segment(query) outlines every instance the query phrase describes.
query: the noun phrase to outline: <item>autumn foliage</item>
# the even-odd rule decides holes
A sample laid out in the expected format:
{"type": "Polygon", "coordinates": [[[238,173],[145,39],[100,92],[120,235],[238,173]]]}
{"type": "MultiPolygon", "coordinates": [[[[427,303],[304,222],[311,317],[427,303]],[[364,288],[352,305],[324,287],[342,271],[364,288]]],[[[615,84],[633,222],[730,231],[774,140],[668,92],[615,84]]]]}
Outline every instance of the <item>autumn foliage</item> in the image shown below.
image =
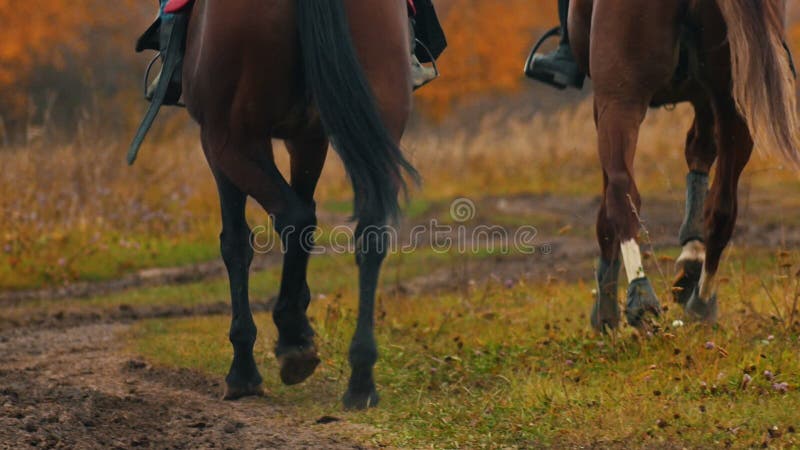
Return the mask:
{"type": "MultiPolygon", "coordinates": [[[[11,129],[21,129],[32,123],[48,125],[74,130],[91,117],[103,117],[103,127],[123,130],[131,125],[131,117],[141,113],[139,82],[145,59],[133,53],[132,46],[137,35],[146,27],[156,10],[156,1],[116,0],[30,0],[22,1],[0,0],[0,145],[7,141],[11,129]]],[[[556,0],[434,0],[442,20],[450,45],[439,62],[443,78],[418,93],[418,106],[430,117],[442,118],[451,112],[453,107],[467,100],[488,95],[511,95],[529,84],[522,75],[523,62],[532,45],[544,30],[558,24],[556,0]]],[[[790,5],[790,21],[794,24],[788,34],[793,48],[800,51],[800,8],[790,5]]]]}
{"type": "MultiPolygon", "coordinates": [[[[121,67],[131,61],[134,26],[142,27],[141,17],[153,14],[154,5],[133,0],[116,0],[112,2],[97,0],[30,0],[22,1],[0,0],[0,28],[2,35],[0,42],[0,115],[7,129],[24,122],[32,122],[37,114],[41,116],[60,110],[63,114],[74,114],[91,107],[93,92],[114,94],[117,87],[113,85],[120,81],[121,67]]],[[[4,134],[0,126],[0,139],[9,139],[4,134]]]]}
{"type": "Polygon", "coordinates": [[[420,91],[419,102],[430,113],[437,117],[443,116],[461,99],[487,94],[514,92],[519,89],[524,81],[523,72],[524,61],[532,45],[539,37],[540,31],[558,25],[557,0],[451,0],[435,2],[440,11],[449,46],[439,61],[442,76],[435,87],[420,91]]]}

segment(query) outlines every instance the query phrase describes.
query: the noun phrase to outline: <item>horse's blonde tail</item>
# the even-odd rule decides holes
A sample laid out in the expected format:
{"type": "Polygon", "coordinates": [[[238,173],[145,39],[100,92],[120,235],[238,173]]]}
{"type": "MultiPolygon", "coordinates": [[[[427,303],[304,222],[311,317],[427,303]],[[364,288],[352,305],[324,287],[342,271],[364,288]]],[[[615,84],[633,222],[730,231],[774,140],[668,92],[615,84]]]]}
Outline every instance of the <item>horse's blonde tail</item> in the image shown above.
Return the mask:
{"type": "Polygon", "coordinates": [[[769,151],[779,152],[797,167],[800,167],[800,123],[798,119],[794,76],[789,56],[784,46],[784,23],[785,9],[784,0],[716,0],[727,25],[732,67],[732,92],[738,109],[745,119],[756,145],[769,151]]]}

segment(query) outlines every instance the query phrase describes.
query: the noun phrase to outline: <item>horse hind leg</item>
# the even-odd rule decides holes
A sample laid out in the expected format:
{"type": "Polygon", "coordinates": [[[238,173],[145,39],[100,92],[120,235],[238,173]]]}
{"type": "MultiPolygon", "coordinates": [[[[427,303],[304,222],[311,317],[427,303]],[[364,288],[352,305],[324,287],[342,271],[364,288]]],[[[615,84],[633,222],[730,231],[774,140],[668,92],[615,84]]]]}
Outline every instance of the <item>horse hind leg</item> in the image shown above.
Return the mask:
{"type": "MultiPolygon", "coordinates": [[[[307,270],[315,230],[316,220],[303,229],[293,229],[282,235],[282,244],[284,248],[284,261],[280,292],[273,316],[280,333],[275,352],[280,364],[280,377],[283,383],[289,385],[299,384],[312,375],[320,362],[313,339],[314,333],[308,321],[306,312],[312,297],[307,282],[307,270]]],[[[304,138],[286,141],[291,159],[291,186],[300,199],[313,210],[315,209],[313,195],[327,155],[328,142],[321,130],[304,138]]]]}
{"type": "MultiPolygon", "coordinates": [[[[285,258],[290,267],[284,269],[284,280],[296,278],[302,282],[302,289],[297,289],[298,283],[287,282],[273,315],[279,331],[278,345],[276,353],[282,364],[291,364],[294,359],[285,355],[299,355],[309,361],[316,359],[316,350],[313,344],[313,333],[306,317],[306,310],[310,296],[305,288],[305,265],[308,257],[303,257],[296,244],[302,238],[304,230],[312,230],[316,222],[313,205],[303,201],[285,180],[275,165],[269,136],[256,135],[240,129],[229,130],[208,127],[203,129],[202,137],[205,154],[213,172],[220,175],[217,179],[226,180],[227,191],[220,193],[224,202],[236,199],[228,191],[251,196],[267,211],[273,216],[275,228],[287,250],[285,258]],[[300,276],[293,270],[299,267],[303,269],[300,276]]],[[[233,307],[232,341],[234,348],[234,362],[229,377],[235,380],[238,372],[254,373],[248,368],[252,359],[252,344],[255,340],[255,326],[252,322],[247,295],[247,266],[241,263],[249,247],[250,241],[239,237],[238,243],[231,249],[226,249],[225,239],[223,243],[223,258],[232,260],[230,264],[236,270],[230,270],[233,307]]],[[[295,381],[298,377],[289,375],[282,369],[284,381],[295,381]]],[[[231,392],[236,393],[241,383],[229,383],[231,392]]],[[[248,233],[246,229],[239,226],[238,236],[248,233]]],[[[243,205],[242,211],[236,213],[243,217],[243,205]]]]}
{"type": "Polygon", "coordinates": [[[619,241],[616,235],[616,231],[607,219],[606,195],[608,187],[608,179],[604,174],[603,198],[598,216],[596,233],[601,251],[601,257],[598,263],[596,280],[597,284],[596,297],[590,319],[592,327],[599,332],[604,332],[618,328],[621,316],[618,298],[618,282],[621,265],[619,247],[619,241]]]}
{"type": "Polygon", "coordinates": [[[653,8],[641,8],[635,0],[619,0],[594,4],[589,62],[595,90],[595,110],[600,158],[607,184],[604,200],[606,213],[598,219],[602,222],[598,229],[613,230],[629,283],[625,313],[629,324],[638,328],[648,326],[647,315],[660,315],[660,303],[642,265],[642,255],[636,239],[640,228],[639,215],[641,200],[635,183],[633,166],[640,128],[650,103],[656,92],[669,82],[675,71],[679,29],[676,25],[682,13],[680,2],[653,2],[653,8]]]}
{"type": "Polygon", "coordinates": [[[695,104],[696,116],[687,138],[686,149],[686,160],[690,171],[687,176],[685,216],[679,234],[682,251],[676,262],[676,277],[673,283],[673,297],[680,305],[685,306],[700,280],[706,252],[704,218],[704,205],[708,190],[709,173],[716,158],[716,144],[714,138],[714,120],[713,111],[708,103],[695,104]]]}
{"type": "Polygon", "coordinates": [[[256,339],[257,331],[249,304],[248,289],[248,274],[254,253],[250,243],[251,232],[247,224],[245,216],[246,195],[230,182],[226,176],[219,172],[215,173],[221,205],[223,229],[220,238],[222,255],[229,277],[232,306],[232,317],[229,335],[234,351],[233,361],[226,379],[225,400],[232,400],[253,395],[263,395],[262,381],[253,354],[253,347],[256,339]]]}
{"type": "Polygon", "coordinates": [[[689,318],[712,323],[717,320],[717,273],[722,254],[733,234],[738,212],[738,184],[742,172],[749,161],[754,144],[746,123],[737,110],[733,100],[728,94],[715,100],[716,133],[717,138],[718,158],[714,182],[709,193],[709,200],[705,205],[706,239],[707,251],[699,283],[686,304],[686,311],[689,318]]]}
{"type": "Polygon", "coordinates": [[[384,220],[362,219],[358,224],[355,235],[356,249],[356,261],[359,268],[359,307],[356,328],[349,350],[349,360],[352,371],[347,390],[343,398],[345,409],[362,409],[377,406],[379,399],[373,375],[373,368],[378,358],[377,344],[374,331],[375,300],[379,276],[382,264],[388,252],[390,243],[390,229],[384,225],[384,220]]]}
{"type": "MultiPolygon", "coordinates": [[[[602,249],[608,246],[608,241],[619,247],[612,250],[606,249],[603,256],[605,264],[612,269],[620,265],[619,257],[614,255],[621,255],[629,283],[625,313],[628,323],[634,327],[641,328],[647,325],[646,316],[651,315],[658,316],[661,310],[660,303],[649,280],[645,274],[640,249],[636,239],[640,227],[638,212],[641,206],[641,199],[633,178],[633,161],[638,135],[638,130],[646,112],[647,102],[620,102],[599,96],[596,101],[600,157],[607,183],[603,201],[604,205],[598,218],[598,233],[613,233],[613,238],[598,234],[602,249]]],[[[613,286],[613,272],[605,274],[606,287],[613,286]]],[[[611,297],[603,300],[606,304],[611,305],[611,297]]]]}

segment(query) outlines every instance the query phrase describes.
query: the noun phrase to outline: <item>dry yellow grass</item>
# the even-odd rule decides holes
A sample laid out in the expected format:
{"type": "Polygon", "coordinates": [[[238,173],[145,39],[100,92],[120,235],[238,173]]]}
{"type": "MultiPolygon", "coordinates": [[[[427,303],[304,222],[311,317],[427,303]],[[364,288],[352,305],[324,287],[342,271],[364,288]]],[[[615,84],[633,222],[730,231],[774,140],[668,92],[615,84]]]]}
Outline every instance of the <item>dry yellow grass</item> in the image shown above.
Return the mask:
{"type": "MultiPolygon", "coordinates": [[[[217,193],[193,129],[173,124],[161,133],[179,136],[145,148],[140,160],[132,169],[124,164],[124,142],[87,142],[67,146],[12,149],[0,152],[0,256],[0,290],[51,285],[82,279],[110,278],[140,267],[181,264],[216,257],[219,224],[217,193]]],[[[425,179],[422,188],[412,193],[412,198],[442,200],[458,196],[512,195],[518,193],[555,193],[561,195],[593,195],[599,191],[601,179],[595,152],[596,140],[589,100],[578,106],[528,120],[508,119],[504,111],[486,115],[481,124],[473,129],[442,133],[409,133],[403,145],[425,179]]],[[[683,143],[691,109],[683,105],[674,112],[653,110],[642,129],[637,169],[639,185],[644,194],[682,198],[686,169],[683,160],[683,143]]],[[[744,179],[744,186],[778,188],[778,194],[798,186],[796,176],[779,161],[756,156],[744,179]]],[[[317,194],[318,204],[347,200],[352,194],[339,159],[332,152],[317,194]]],[[[252,204],[249,213],[253,223],[266,223],[266,215],[252,204]]],[[[287,158],[277,143],[279,166],[286,168],[287,158]]]]}

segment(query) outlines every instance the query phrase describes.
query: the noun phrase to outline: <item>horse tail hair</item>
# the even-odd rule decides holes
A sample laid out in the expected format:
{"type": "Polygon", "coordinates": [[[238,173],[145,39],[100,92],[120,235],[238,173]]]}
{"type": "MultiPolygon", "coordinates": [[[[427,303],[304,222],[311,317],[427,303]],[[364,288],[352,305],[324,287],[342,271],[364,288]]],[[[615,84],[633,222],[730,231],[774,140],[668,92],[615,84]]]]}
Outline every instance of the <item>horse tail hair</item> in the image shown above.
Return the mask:
{"type": "Polygon", "coordinates": [[[345,8],[342,0],[297,0],[297,16],[306,86],[319,111],[325,131],[343,162],[354,188],[354,218],[382,221],[395,219],[399,216],[398,189],[407,190],[404,173],[416,180],[420,179],[415,169],[405,158],[383,122],[374,96],[359,61],[352,42],[345,8]]]}
{"type": "Polygon", "coordinates": [[[798,117],[795,88],[795,79],[788,50],[785,46],[785,2],[781,0],[717,0],[717,4],[727,25],[732,67],[732,93],[738,109],[745,119],[756,146],[766,150],[779,152],[797,167],[800,166],[800,124],[798,117]]]}

